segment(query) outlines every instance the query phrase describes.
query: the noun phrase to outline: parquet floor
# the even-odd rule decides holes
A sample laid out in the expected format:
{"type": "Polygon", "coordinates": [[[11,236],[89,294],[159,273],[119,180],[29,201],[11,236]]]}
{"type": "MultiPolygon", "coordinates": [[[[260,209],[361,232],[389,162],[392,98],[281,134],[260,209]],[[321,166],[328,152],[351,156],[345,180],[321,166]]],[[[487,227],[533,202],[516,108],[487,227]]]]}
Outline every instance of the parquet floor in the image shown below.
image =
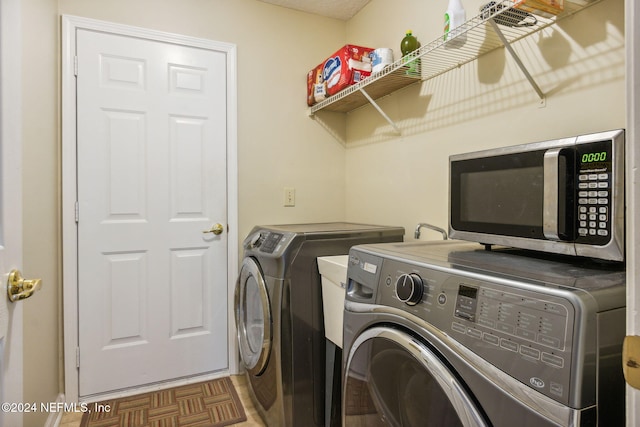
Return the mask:
{"type": "MultiPolygon", "coordinates": [[[[246,379],[243,375],[232,375],[231,379],[244,407],[247,417],[247,421],[233,425],[239,427],[266,427],[259,415],[253,406],[247,390],[246,379]]],[[[65,413],[63,416],[59,427],[79,427],[81,422],[82,414],[80,413],[65,413]]]]}

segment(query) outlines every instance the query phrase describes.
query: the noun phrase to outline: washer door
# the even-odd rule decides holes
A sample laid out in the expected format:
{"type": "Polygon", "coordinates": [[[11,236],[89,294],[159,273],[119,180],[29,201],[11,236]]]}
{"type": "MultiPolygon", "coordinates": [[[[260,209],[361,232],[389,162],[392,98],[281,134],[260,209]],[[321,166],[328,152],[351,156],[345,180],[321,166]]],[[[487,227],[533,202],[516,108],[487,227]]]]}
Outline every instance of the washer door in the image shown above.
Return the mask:
{"type": "Polygon", "coordinates": [[[463,386],[439,357],[434,354],[426,345],[403,331],[386,327],[376,327],[365,331],[356,339],[348,355],[343,392],[343,425],[392,426],[487,426],[482,414],[476,407],[476,403],[467,393],[463,386]]]}
{"type": "Polygon", "coordinates": [[[255,259],[247,257],[243,261],[236,287],[235,298],[235,311],[239,348],[242,361],[248,372],[253,375],[260,375],[264,370],[267,364],[271,350],[272,321],[269,297],[263,274],[255,259]]]}

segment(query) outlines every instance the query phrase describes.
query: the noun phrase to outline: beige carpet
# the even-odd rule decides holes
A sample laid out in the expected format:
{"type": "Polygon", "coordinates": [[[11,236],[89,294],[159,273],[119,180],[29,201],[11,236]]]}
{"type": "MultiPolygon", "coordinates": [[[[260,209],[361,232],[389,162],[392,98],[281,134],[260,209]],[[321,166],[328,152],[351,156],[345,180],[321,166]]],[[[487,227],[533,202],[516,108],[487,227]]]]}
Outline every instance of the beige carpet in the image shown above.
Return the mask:
{"type": "Polygon", "coordinates": [[[229,377],[167,389],[119,399],[113,399],[87,405],[91,411],[84,414],[80,427],[222,427],[245,421],[246,417],[244,409],[236,391],[229,377]]]}

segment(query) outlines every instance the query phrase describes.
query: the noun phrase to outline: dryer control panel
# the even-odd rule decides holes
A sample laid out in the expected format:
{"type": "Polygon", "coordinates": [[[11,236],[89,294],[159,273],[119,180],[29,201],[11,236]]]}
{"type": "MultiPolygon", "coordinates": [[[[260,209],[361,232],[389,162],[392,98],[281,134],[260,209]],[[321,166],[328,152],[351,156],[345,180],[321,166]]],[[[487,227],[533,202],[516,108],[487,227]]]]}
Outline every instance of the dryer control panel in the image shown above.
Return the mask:
{"type": "Polygon", "coordinates": [[[273,253],[284,236],[283,234],[279,233],[271,232],[262,235],[262,243],[260,249],[261,252],[269,253],[273,253]]]}
{"type": "Polygon", "coordinates": [[[284,249],[292,237],[287,233],[283,233],[265,230],[261,230],[248,237],[245,242],[244,247],[250,249],[257,250],[261,253],[279,255],[284,249]]]}

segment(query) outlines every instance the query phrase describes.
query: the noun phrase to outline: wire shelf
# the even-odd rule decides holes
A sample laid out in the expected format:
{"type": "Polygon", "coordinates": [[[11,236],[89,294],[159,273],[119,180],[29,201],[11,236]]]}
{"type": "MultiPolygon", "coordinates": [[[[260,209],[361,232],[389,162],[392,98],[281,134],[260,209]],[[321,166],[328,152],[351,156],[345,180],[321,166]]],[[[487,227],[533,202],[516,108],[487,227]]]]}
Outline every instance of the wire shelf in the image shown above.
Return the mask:
{"type": "MultiPolygon", "coordinates": [[[[491,51],[503,46],[507,47],[519,63],[519,60],[509,45],[547,27],[564,18],[602,0],[577,0],[565,2],[565,10],[559,15],[546,17],[529,14],[513,7],[515,0],[499,0],[487,3],[481,12],[452,31],[452,37],[447,41],[441,36],[398,60],[359,82],[308,108],[311,115],[320,110],[339,112],[348,112],[412,84],[430,79],[466,64],[491,51]],[[461,40],[466,38],[465,43],[458,47],[461,40]]],[[[518,63],[540,97],[544,95],[530,77],[523,65],[518,63]]]]}

